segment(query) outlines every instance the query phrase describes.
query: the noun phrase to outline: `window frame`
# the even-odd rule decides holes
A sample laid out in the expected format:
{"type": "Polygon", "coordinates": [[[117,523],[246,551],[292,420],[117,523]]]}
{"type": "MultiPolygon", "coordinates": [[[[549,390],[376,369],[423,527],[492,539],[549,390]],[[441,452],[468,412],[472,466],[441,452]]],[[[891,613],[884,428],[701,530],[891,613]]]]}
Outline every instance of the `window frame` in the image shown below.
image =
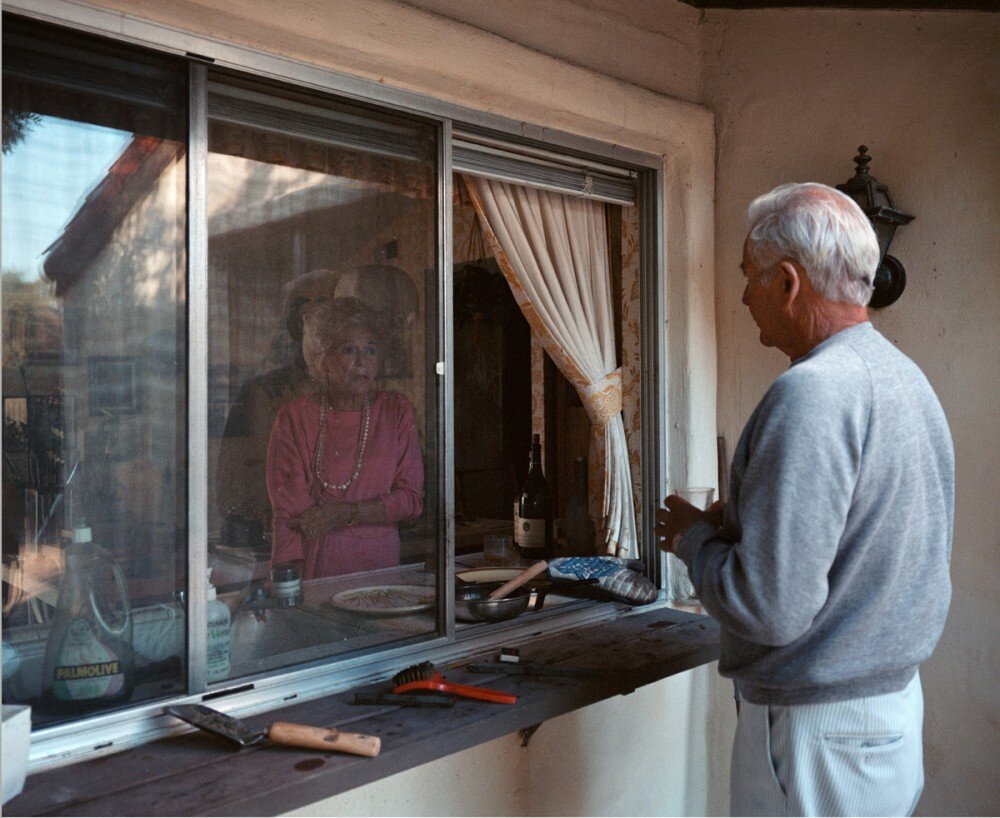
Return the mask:
{"type": "MultiPolygon", "coordinates": [[[[647,496],[664,485],[668,442],[663,420],[666,409],[665,315],[664,246],[664,188],[663,157],[455,104],[322,67],[192,34],[167,26],[61,0],[18,0],[5,6],[5,12],[188,59],[189,63],[187,307],[188,565],[198,566],[207,560],[208,524],[208,310],[207,143],[208,111],[207,67],[211,65],[419,118],[438,125],[438,377],[442,379],[438,403],[440,507],[442,544],[438,551],[438,591],[444,598],[437,634],[379,648],[373,656],[348,654],[229,682],[207,684],[205,676],[206,572],[189,569],[187,591],[187,694],[34,731],[29,766],[32,772],[131,747],[187,729],[162,713],[166,703],[205,702],[238,716],[261,712],[294,700],[315,698],[388,677],[404,665],[426,660],[445,662],[531,636],[542,627],[547,634],[616,617],[617,609],[610,604],[581,606],[528,623],[484,627],[456,638],[454,610],[454,414],[452,332],[452,132],[480,134],[487,143],[515,153],[551,156],[580,168],[610,166],[636,174],[640,253],[642,484],[647,496]]],[[[648,546],[642,555],[649,576],[662,591],[666,574],[664,555],[648,546]]],[[[653,544],[654,506],[645,502],[639,523],[642,541],[653,544]]]]}

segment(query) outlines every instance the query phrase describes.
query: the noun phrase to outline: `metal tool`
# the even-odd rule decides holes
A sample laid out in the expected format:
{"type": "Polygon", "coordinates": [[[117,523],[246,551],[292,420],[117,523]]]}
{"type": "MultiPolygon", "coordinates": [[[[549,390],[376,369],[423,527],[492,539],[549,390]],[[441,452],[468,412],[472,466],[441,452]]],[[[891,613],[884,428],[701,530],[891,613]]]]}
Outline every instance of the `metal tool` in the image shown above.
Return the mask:
{"type": "Polygon", "coordinates": [[[463,669],[474,673],[560,677],[587,678],[596,678],[608,675],[612,672],[600,669],[574,667],[558,667],[526,663],[504,662],[490,662],[465,665],[463,669]]]}
{"type": "Polygon", "coordinates": [[[379,737],[355,733],[346,733],[333,728],[323,728],[277,721],[262,730],[255,730],[237,719],[202,705],[189,704],[167,706],[165,712],[206,731],[231,741],[242,747],[258,743],[266,738],[277,744],[331,751],[336,751],[371,757],[378,756],[382,743],[379,737]]]}
{"type": "Polygon", "coordinates": [[[410,707],[454,707],[455,699],[450,696],[429,694],[415,695],[388,693],[355,693],[353,705],[380,705],[410,707]]]}

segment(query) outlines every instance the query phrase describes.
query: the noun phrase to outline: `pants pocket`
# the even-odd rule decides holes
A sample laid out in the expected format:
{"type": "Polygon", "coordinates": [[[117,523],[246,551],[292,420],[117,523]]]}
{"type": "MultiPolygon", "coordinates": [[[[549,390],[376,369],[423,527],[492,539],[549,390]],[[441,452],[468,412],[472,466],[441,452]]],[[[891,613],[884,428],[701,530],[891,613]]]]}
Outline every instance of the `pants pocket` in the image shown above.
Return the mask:
{"type": "Polygon", "coordinates": [[[824,735],[824,741],[829,744],[859,750],[892,749],[892,745],[903,741],[904,736],[900,733],[866,735],[836,733],[824,735]]]}
{"type": "Polygon", "coordinates": [[[850,734],[837,733],[823,735],[829,791],[839,792],[836,800],[838,813],[852,815],[906,815],[912,806],[919,787],[917,767],[920,761],[911,758],[912,743],[901,733],[850,734]]]}
{"type": "Polygon", "coordinates": [[[787,796],[787,789],[781,778],[779,771],[782,767],[780,753],[785,752],[785,742],[781,740],[779,720],[781,715],[780,708],[773,706],[767,706],[767,715],[766,746],[765,750],[768,766],[773,783],[780,789],[782,795],[787,796]]]}

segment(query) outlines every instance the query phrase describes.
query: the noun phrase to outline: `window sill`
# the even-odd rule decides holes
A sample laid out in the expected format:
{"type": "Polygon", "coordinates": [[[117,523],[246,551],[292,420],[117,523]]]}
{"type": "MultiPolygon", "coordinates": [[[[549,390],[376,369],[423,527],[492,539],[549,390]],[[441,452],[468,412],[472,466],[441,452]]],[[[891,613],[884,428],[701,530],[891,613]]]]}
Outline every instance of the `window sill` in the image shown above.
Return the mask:
{"type": "MultiPolygon", "coordinates": [[[[353,692],[340,693],[244,720],[258,728],[276,720],[337,727],[382,737],[382,753],[372,759],[263,744],[237,751],[221,739],[199,732],[157,741],[136,749],[29,776],[24,792],[3,807],[6,815],[90,814],[97,815],[259,815],[286,812],[601,701],[718,659],[719,627],[707,617],[662,607],[652,610],[640,608],[596,626],[575,628],[520,644],[522,661],[614,670],[603,678],[493,676],[468,673],[455,666],[438,668],[451,681],[486,686],[518,694],[517,705],[496,705],[461,699],[449,710],[352,705],[353,692]]],[[[364,688],[385,690],[385,683],[364,688]]],[[[495,654],[468,658],[496,659],[495,654]]]]}

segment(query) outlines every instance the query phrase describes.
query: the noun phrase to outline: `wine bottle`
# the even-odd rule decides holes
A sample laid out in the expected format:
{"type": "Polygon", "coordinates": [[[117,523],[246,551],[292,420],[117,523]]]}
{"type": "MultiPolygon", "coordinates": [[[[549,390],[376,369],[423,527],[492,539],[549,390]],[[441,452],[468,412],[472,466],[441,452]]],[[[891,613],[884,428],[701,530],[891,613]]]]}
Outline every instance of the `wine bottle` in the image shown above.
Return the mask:
{"type": "Polygon", "coordinates": [[[517,549],[522,558],[531,560],[546,559],[552,556],[553,544],[553,506],[551,493],[542,471],[540,435],[534,433],[532,442],[529,472],[524,484],[518,503],[518,512],[515,520],[517,549]]]}

